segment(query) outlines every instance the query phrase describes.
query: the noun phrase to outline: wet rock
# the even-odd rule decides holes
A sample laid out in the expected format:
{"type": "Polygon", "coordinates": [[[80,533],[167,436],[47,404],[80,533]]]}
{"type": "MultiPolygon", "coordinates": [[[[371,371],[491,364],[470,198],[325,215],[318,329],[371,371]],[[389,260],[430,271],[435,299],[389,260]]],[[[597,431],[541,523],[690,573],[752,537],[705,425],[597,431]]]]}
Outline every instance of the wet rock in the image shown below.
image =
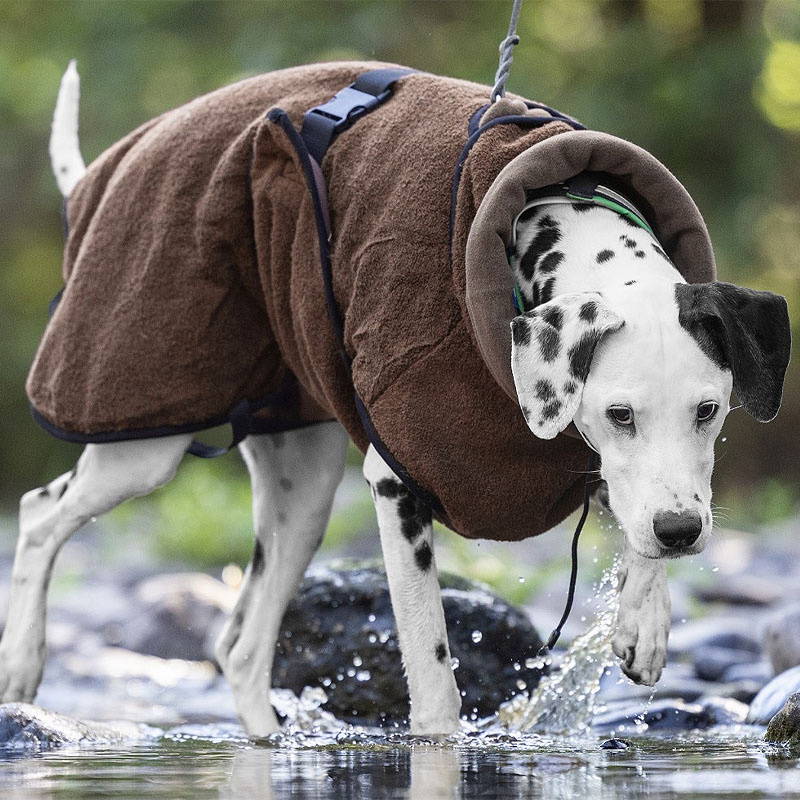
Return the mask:
{"type": "Polygon", "coordinates": [[[106,643],[139,653],[166,659],[181,659],[193,661],[214,661],[213,647],[217,636],[235,601],[237,592],[211,576],[201,573],[181,573],[154,576],[141,582],[134,589],[135,602],[133,612],[104,626],[103,631],[106,643]]]}
{"type": "Polygon", "coordinates": [[[780,610],[768,619],[764,635],[764,644],[767,655],[777,674],[800,664],[800,604],[795,604],[780,610]]]}
{"type": "Polygon", "coordinates": [[[734,650],[739,650],[758,655],[762,652],[762,628],[759,620],[748,614],[748,618],[744,619],[739,616],[721,615],[708,616],[673,627],[668,644],[670,658],[682,657],[691,659],[701,647],[718,647],[734,650]]]}
{"type": "Polygon", "coordinates": [[[715,694],[721,697],[732,698],[745,704],[749,704],[763,687],[763,684],[752,680],[741,680],[732,682],[716,684],[715,694]]]}
{"type": "Polygon", "coordinates": [[[775,675],[775,671],[770,663],[764,660],[760,660],[749,663],[743,663],[735,664],[727,668],[720,677],[721,682],[730,683],[739,682],[743,681],[758,685],[758,690],[762,689],[775,675]]]}
{"type": "Polygon", "coordinates": [[[629,749],[629,744],[624,740],[613,737],[606,740],[601,743],[600,748],[606,750],[615,750],[617,751],[629,749]]]}
{"type": "Polygon", "coordinates": [[[595,731],[637,732],[637,730],[666,731],[704,729],[719,725],[739,724],[745,720],[748,706],[734,699],[713,697],[694,703],[689,703],[679,700],[666,700],[653,702],[647,708],[640,702],[609,711],[595,717],[592,726],[595,731]]]}
{"type": "Polygon", "coordinates": [[[119,743],[123,741],[140,740],[155,737],[160,732],[147,726],[128,723],[111,724],[92,722],[83,722],[24,703],[9,703],[0,705],[0,747],[29,748],[39,749],[75,743],[119,743]]]}
{"type": "Polygon", "coordinates": [[[703,602],[710,603],[723,603],[727,605],[760,606],[768,606],[780,601],[783,596],[783,587],[766,578],[748,574],[730,575],[718,577],[715,583],[706,587],[697,587],[692,591],[695,597],[703,602]]]}
{"type": "Polygon", "coordinates": [[[765,741],[777,744],[792,745],[800,745],[800,692],[796,692],[789,697],[779,712],[770,720],[765,736],[765,741]]]}
{"type": "Polygon", "coordinates": [[[758,724],[767,724],[784,705],[789,697],[796,692],[800,691],[800,666],[796,666],[778,675],[764,687],[752,701],[747,719],[747,723],[758,724]]]}
{"type": "Polygon", "coordinates": [[[723,675],[730,667],[745,664],[751,664],[759,660],[759,654],[748,650],[712,645],[705,645],[700,647],[695,651],[693,660],[696,674],[698,678],[708,681],[720,681],[723,675]]]}
{"type": "MultiPolygon", "coordinates": [[[[323,708],[341,719],[365,723],[400,722],[408,718],[408,694],[384,572],[374,566],[343,570],[325,566],[314,570],[304,580],[283,621],[276,654],[272,686],[291,689],[297,694],[306,686],[320,686],[329,698],[323,708]]],[[[457,664],[455,675],[463,696],[462,714],[486,716],[496,711],[501,702],[538,684],[541,671],[524,665],[527,659],[534,659],[542,643],[528,617],[482,587],[447,575],[441,577],[451,655],[457,664]]]]}

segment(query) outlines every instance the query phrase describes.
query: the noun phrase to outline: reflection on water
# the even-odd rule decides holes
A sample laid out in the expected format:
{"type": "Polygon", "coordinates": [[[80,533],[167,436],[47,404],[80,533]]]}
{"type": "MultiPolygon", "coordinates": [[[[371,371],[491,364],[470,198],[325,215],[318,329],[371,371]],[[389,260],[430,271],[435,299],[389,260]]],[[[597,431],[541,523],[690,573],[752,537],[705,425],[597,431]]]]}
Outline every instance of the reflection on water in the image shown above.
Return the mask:
{"type": "Polygon", "coordinates": [[[506,704],[498,716],[474,726],[467,723],[459,734],[440,740],[347,725],[320,708],[327,698],[320,688],[306,688],[299,697],[286,690],[273,691],[272,702],[285,721],[283,730],[261,743],[250,742],[239,725],[222,721],[189,724],[164,730],[150,729],[148,740],[115,746],[69,747],[40,752],[0,748],[0,798],[223,798],[313,798],[438,800],[442,798],[587,798],[591,800],[651,798],[800,798],[800,761],[797,754],[763,744],[763,729],[740,725],[666,738],[648,734],[642,725],[624,750],[600,749],[603,738],[591,733],[590,725],[600,678],[611,657],[609,643],[616,613],[615,578],[608,576],[597,591],[597,620],[568,649],[557,672],[541,682],[530,698],[524,695],[506,704]]]}
{"type": "MultiPolygon", "coordinates": [[[[753,729],[731,729],[704,737],[634,739],[627,751],[599,750],[600,738],[568,739],[528,735],[501,742],[500,737],[462,736],[446,743],[416,742],[409,737],[355,736],[353,743],[343,736],[335,746],[324,733],[317,742],[308,734],[298,746],[251,745],[235,738],[224,738],[210,725],[204,738],[166,737],[145,746],[121,749],[65,749],[37,754],[23,753],[0,756],[0,792],[4,798],[182,797],[345,798],[408,798],[414,799],[519,797],[568,798],[636,798],[643,797],[730,798],[800,797],[800,768],[797,757],[762,745],[753,729]]],[[[195,735],[203,733],[202,726],[195,726],[195,735]]]]}

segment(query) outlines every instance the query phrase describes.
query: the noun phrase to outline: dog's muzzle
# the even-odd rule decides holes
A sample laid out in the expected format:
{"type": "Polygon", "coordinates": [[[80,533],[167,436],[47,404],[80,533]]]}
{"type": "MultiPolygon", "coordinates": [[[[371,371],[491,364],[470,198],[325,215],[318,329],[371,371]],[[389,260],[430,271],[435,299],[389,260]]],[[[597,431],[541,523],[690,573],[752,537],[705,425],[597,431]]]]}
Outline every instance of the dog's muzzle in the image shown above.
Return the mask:
{"type": "Polygon", "coordinates": [[[653,528],[656,539],[664,546],[670,548],[683,548],[691,546],[698,538],[702,531],[702,521],[700,515],[694,511],[684,511],[680,512],[664,511],[655,514],[653,520],[653,528]]]}

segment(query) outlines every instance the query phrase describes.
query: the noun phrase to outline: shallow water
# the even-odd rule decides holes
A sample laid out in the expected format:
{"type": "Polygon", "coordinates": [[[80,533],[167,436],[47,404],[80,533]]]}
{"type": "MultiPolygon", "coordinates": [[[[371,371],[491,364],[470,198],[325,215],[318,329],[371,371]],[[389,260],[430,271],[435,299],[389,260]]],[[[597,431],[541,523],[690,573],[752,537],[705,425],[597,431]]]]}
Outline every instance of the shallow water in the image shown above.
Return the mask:
{"type": "MultiPolygon", "coordinates": [[[[320,708],[326,699],[323,690],[306,688],[299,699],[287,690],[273,691],[273,703],[286,722],[281,732],[260,743],[251,742],[232,720],[232,700],[227,685],[205,674],[181,673],[176,682],[143,670],[141,677],[107,681],[103,688],[53,680],[40,696],[43,705],[77,716],[122,717],[161,726],[141,729],[141,740],[115,745],[72,746],[49,750],[0,748],[0,798],[228,798],[411,798],[415,799],[520,797],[565,798],[755,798],[800,798],[800,754],[762,743],[763,728],[739,725],[691,733],[656,734],[639,724],[616,733],[625,740],[620,749],[600,748],[607,736],[591,732],[592,717],[605,709],[597,700],[604,667],[612,660],[609,643],[617,609],[613,569],[596,589],[595,618],[561,658],[560,667],[528,696],[521,695],[504,705],[497,717],[474,724],[466,723],[460,734],[441,741],[408,736],[400,731],[359,728],[342,723],[320,708]],[[174,725],[175,716],[197,720],[192,724],[174,725]]],[[[643,715],[652,697],[641,701],[643,715]]]]}
{"type": "Polygon", "coordinates": [[[740,798],[800,797],[800,768],[797,758],[760,742],[758,730],[747,728],[726,729],[713,735],[671,738],[641,737],[630,740],[630,748],[623,751],[601,750],[599,737],[572,739],[526,735],[507,737],[464,736],[446,743],[432,743],[401,736],[370,735],[352,731],[332,743],[329,736],[306,735],[293,741],[284,736],[280,745],[247,743],[231,729],[195,725],[192,731],[176,732],[140,746],[121,748],[69,748],[40,753],[6,753],[0,762],[0,791],[3,797],[46,797],[59,798],[134,797],[405,798],[424,800],[443,798],[543,797],[548,798],[636,798],[641,797],[740,798]]]}

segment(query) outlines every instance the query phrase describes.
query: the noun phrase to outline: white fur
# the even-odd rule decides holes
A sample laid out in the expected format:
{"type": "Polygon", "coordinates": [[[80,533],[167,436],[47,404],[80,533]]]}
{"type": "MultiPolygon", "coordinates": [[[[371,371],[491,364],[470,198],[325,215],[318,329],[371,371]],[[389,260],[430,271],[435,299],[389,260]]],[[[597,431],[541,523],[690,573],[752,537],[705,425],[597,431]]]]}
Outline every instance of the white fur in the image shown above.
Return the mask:
{"type": "Polygon", "coordinates": [[[428,570],[422,571],[415,562],[414,551],[424,542],[433,550],[433,527],[429,523],[412,545],[403,535],[396,500],[384,498],[375,489],[381,479],[400,481],[371,445],[364,460],[364,477],[370,485],[377,513],[382,547],[393,609],[398,629],[398,636],[408,681],[411,706],[411,732],[415,734],[448,734],[458,729],[461,698],[453,673],[435,561],[433,559],[428,570]],[[444,646],[442,658],[437,657],[438,646],[444,646]]]}
{"type": "Polygon", "coordinates": [[[78,182],[87,171],[80,151],[78,133],[78,121],[80,90],[80,82],[75,60],[71,60],[62,78],[53,116],[49,146],[52,168],[61,194],[65,197],[69,196],[78,182]]]}

